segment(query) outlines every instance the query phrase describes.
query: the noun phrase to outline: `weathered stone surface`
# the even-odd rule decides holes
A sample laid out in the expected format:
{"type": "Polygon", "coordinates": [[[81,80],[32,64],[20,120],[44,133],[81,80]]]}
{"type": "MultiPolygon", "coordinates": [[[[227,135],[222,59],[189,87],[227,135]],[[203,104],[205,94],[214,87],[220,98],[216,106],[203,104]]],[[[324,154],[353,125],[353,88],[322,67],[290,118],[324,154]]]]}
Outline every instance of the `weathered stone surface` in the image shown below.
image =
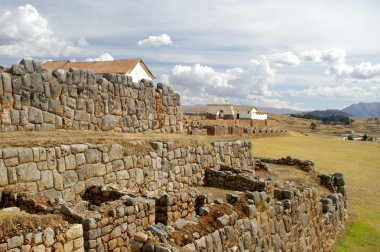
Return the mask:
{"type": "Polygon", "coordinates": [[[2,160],[0,160],[0,186],[4,186],[8,185],[8,172],[2,160]]]}
{"type": "Polygon", "coordinates": [[[49,247],[53,245],[55,241],[55,233],[53,229],[49,227],[50,228],[45,229],[43,233],[43,239],[45,246],[49,247]]]}
{"type": "Polygon", "coordinates": [[[76,172],[77,171],[69,170],[71,171],[66,171],[63,175],[63,186],[65,189],[73,187],[78,181],[78,176],[76,172]]]}
{"type": "Polygon", "coordinates": [[[85,151],[85,155],[87,163],[92,164],[93,164],[101,162],[101,152],[99,150],[95,149],[89,149],[85,151]]]}
{"type": "Polygon", "coordinates": [[[141,242],[146,242],[148,239],[148,235],[142,232],[137,232],[134,237],[135,240],[141,242]]]}
{"type": "Polygon", "coordinates": [[[40,172],[37,167],[36,163],[24,163],[26,164],[21,164],[16,167],[17,177],[18,182],[36,182],[40,180],[40,172]]]}
{"type": "Polygon", "coordinates": [[[19,247],[23,244],[24,238],[21,234],[20,236],[15,236],[7,240],[8,248],[9,249],[10,249],[14,248],[19,247]]]}
{"type": "Polygon", "coordinates": [[[67,238],[71,240],[73,240],[82,236],[83,234],[83,229],[81,224],[74,224],[74,225],[70,227],[70,228],[66,233],[67,238]]]}
{"type": "Polygon", "coordinates": [[[108,154],[110,162],[118,159],[123,159],[123,147],[121,145],[117,144],[113,144],[110,149],[108,154]]]}
{"type": "Polygon", "coordinates": [[[116,116],[112,115],[105,115],[103,118],[102,122],[101,129],[106,131],[109,130],[110,130],[116,127],[116,116]]]}
{"type": "Polygon", "coordinates": [[[43,118],[42,111],[38,109],[33,107],[29,107],[28,112],[28,114],[29,122],[39,124],[39,123],[43,123],[43,118]]]}

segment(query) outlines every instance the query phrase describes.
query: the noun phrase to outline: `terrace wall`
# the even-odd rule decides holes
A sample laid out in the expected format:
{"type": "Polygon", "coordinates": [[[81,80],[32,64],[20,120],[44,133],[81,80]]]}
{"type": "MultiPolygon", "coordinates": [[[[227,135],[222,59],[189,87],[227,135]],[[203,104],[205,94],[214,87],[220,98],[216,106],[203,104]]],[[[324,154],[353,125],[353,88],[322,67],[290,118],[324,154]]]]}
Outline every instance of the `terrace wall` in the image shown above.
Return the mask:
{"type": "Polygon", "coordinates": [[[116,144],[110,146],[102,144],[82,144],[64,145],[48,148],[38,147],[26,148],[22,147],[14,148],[0,148],[0,192],[5,190],[38,192],[51,198],[63,199],[68,202],[79,200],[87,188],[94,185],[111,186],[117,189],[140,193],[150,196],[154,196],[160,193],[175,192],[190,186],[203,185],[205,176],[205,169],[210,168],[219,169],[221,164],[238,168],[254,169],[255,163],[252,153],[250,141],[239,140],[227,142],[214,142],[211,147],[207,146],[176,148],[172,142],[155,142],[151,144],[155,150],[147,154],[133,155],[124,154],[123,146],[116,144]]]}
{"type": "Polygon", "coordinates": [[[133,83],[131,77],[120,74],[106,74],[101,78],[97,78],[93,72],[77,69],[72,69],[68,72],[61,70],[49,71],[42,68],[39,62],[24,59],[18,64],[13,65],[7,72],[0,73],[0,131],[34,131],[64,129],[87,130],[95,130],[133,132],[153,131],[160,132],[177,132],[182,131],[182,113],[180,109],[180,97],[169,85],[158,84],[156,88],[151,81],[143,80],[138,83],[133,83]]]}

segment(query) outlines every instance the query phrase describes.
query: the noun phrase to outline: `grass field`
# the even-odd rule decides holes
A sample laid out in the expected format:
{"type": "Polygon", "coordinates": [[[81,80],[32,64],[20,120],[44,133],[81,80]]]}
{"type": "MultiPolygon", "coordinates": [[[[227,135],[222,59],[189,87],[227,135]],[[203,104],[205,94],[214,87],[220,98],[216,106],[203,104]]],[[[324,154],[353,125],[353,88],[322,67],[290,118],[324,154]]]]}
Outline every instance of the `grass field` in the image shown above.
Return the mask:
{"type": "Polygon", "coordinates": [[[379,143],[355,141],[344,141],[335,139],[330,137],[316,136],[308,136],[298,133],[293,133],[285,137],[259,138],[253,139],[253,148],[254,155],[260,156],[277,158],[289,155],[301,159],[309,159],[315,161],[315,170],[325,173],[343,172],[345,176],[348,193],[349,203],[349,213],[350,217],[345,234],[342,238],[337,247],[337,251],[380,251],[380,147],[379,143]]]}
{"type": "Polygon", "coordinates": [[[288,115],[270,115],[269,122],[268,126],[273,127],[280,127],[285,128],[291,131],[297,132],[301,132],[305,134],[314,135],[330,136],[334,136],[338,137],[344,134],[367,134],[373,137],[380,137],[380,124],[367,124],[367,117],[352,117],[356,121],[351,125],[326,125],[321,123],[321,121],[305,119],[291,117],[288,115]],[[311,121],[317,124],[317,130],[311,130],[310,128],[311,121]]]}

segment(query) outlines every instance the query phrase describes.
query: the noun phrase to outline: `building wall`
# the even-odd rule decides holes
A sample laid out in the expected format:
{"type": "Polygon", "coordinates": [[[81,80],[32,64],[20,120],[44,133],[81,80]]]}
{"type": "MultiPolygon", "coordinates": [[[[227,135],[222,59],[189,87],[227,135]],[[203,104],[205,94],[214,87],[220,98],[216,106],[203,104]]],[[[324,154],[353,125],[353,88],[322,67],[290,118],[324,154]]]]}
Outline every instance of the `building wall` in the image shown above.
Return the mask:
{"type": "Polygon", "coordinates": [[[253,114],[252,115],[252,119],[255,120],[267,120],[267,114],[261,114],[255,113],[253,114]]]}
{"type": "Polygon", "coordinates": [[[152,80],[151,76],[146,72],[141,63],[138,63],[132,70],[128,75],[127,73],[127,75],[132,77],[132,81],[134,82],[138,82],[143,79],[150,80],[152,80]]]}
{"type": "Polygon", "coordinates": [[[207,106],[207,111],[209,114],[216,115],[216,118],[219,118],[219,112],[223,110],[224,117],[225,116],[234,116],[233,106],[231,105],[221,105],[217,106],[207,106]]]}

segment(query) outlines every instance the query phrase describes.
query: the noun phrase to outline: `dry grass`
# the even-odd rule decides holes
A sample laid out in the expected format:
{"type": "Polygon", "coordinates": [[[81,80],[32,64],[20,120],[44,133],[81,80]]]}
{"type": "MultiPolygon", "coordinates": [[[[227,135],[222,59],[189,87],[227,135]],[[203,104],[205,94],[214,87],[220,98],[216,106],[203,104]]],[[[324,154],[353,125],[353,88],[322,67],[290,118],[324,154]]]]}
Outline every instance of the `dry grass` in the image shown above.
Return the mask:
{"type": "Polygon", "coordinates": [[[62,218],[56,215],[41,215],[27,214],[20,212],[8,212],[0,211],[0,240],[7,237],[12,236],[16,234],[20,234],[20,230],[26,233],[40,228],[44,229],[48,227],[55,228],[63,222],[62,218]]]}
{"type": "Polygon", "coordinates": [[[301,159],[309,159],[315,161],[317,171],[325,173],[343,172],[346,180],[349,200],[349,212],[353,223],[349,225],[356,230],[349,229],[347,234],[343,240],[341,246],[348,249],[340,249],[340,251],[363,251],[363,248],[369,251],[379,251],[380,247],[380,199],[380,143],[353,141],[344,141],[326,137],[316,136],[307,136],[300,134],[293,134],[289,136],[269,138],[262,139],[258,138],[253,140],[253,151],[255,155],[260,156],[279,158],[289,155],[301,159]],[[356,233],[367,232],[368,236],[357,238],[356,233]],[[372,243],[371,240],[377,240],[377,243],[372,243]],[[362,239],[368,239],[367,243],[362,239]],[[363,247],[363,243],[367,245],[363,247]]]}
{"type": "Polygon", "coordinates": [[[325,125],[320,122],[322,121],[304,119],[291,117],[288,115],[271,115],[269,119],[270,123],[274,126],[281,127],[285,128],[291,131],[298,132],[310,135],[336,136],[340,136],[344,134],[350,134],[354,133],[361,134],[368,134],[373,137],[380,137],[380,124],[370,124],[366,123],[367,117],[352,117],[356,121],[351,125],[325,125]],[[317,124],[317,130],[310,130],[310,124],[313,122],[317,124]]]}
{"type": "Polygon", "coordinates": [[[137,145],[132,142],[136,141],[140,141],[144,143],[148,143],[152,141],[173,141],[177,147],[186,147],[193,146],[206,145],[210,146],[211,141],[224,140],[236,140],[242,138],[238,136],[222,136],[218,137],[210,136],[201,136],[181,134],[174,134],[136,133],[137,134],[127,133],[92,131],[59,130],[58,130],[57,131],[39,132],[32,131],[28,132],[0,132],[0,147],[15,147],[19,146],[26,147],[38,146],[45,147],[51,147],[63,144],[88,143],[99,144],[111,144],[118,143],[122,145],[127,149],[137,145]]]}

